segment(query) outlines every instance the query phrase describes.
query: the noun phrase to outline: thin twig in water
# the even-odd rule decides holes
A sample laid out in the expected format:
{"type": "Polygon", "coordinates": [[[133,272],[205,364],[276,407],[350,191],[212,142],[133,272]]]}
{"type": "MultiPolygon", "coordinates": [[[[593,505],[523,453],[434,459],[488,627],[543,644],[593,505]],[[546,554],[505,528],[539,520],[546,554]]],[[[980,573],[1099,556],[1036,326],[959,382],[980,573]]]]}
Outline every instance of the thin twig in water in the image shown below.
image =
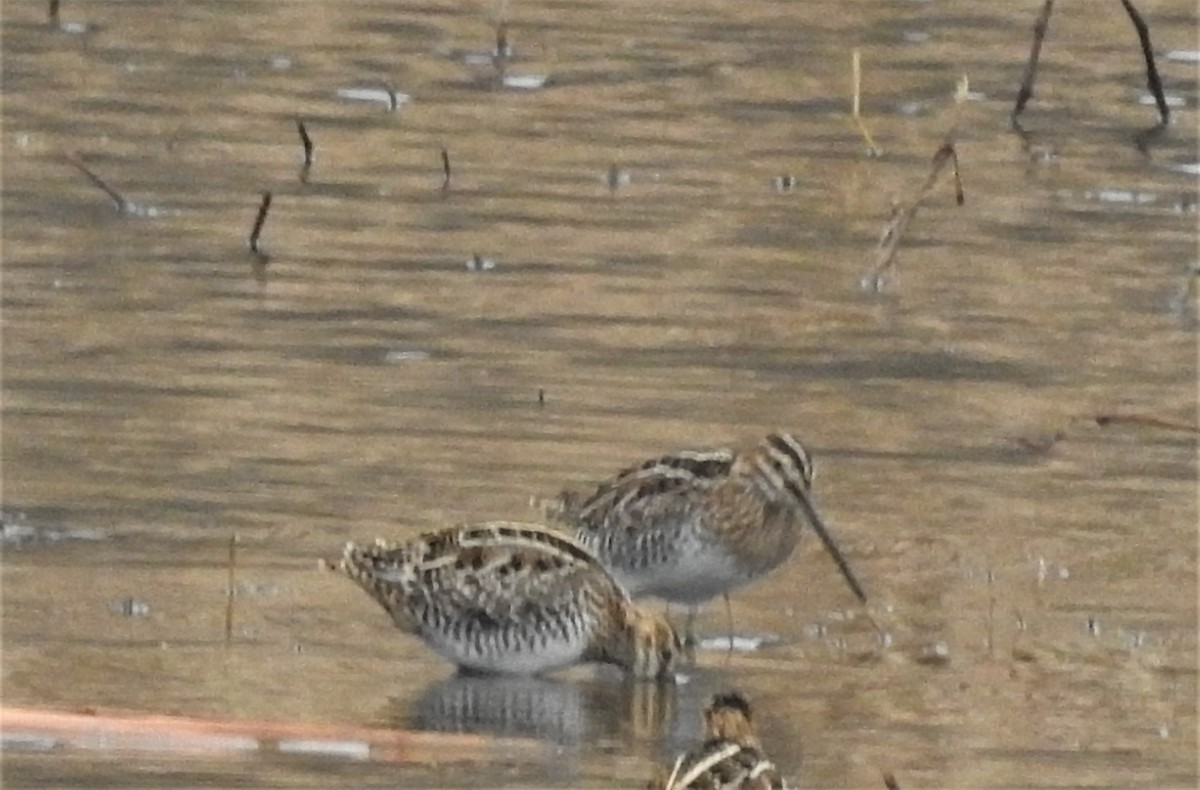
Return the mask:
{"type": "Polygon", "coordinates": [[[496,73],[495,76],[497,85],[504,85],[507,66],[510,59],[510,52],[507,35],[508,23],[506,19],[502,18],[496,23],[496,43],[492,55],[492,62],[496,73]]]}
{"type": "Polygon", "coordinates": [[[1110,425],[1135,425],[1193,434],[1200,434],[1200,427],[1193,423],[1175,420],[1164,419],[1150,415],[1136,414],[1114,414],[1106,413],[1096,415],[1091,418],[1099,427],[1106,427],[1110,425]]]}
{"type": "Polygon", "coordinates": [[[305,123],[302,119],[297,119],[296,122],[298,132],[302,143],[304,154],[304,166],[311,166],[314,161],[314,146],[312,140],[307,131],[305,123]]]}
{"type": "Polygon", "coordinates": [[[933,157],[931,170],[925,181],[912,199],[906,204],[893,206],[892,214],[881,235],[877,248],[876,263],[866,279],[877,291],[883,274],[894,266],[897,251],[900,240],[924,199],[936,183],[947,163],[952,161],[957,205],[963,205],[965,199],[962,187],[956,148],[953,142],[949,139],[943,142],[933,157]]]}
{"type": "Polygon", "coordinates": [[[1093,414],[1077,415],[1069,419],[1066,425],[1047,436],[1040,437],[1021,436],[1015,437],[1014,441],[1026,449],[1035,452],[1044,453],[1077,432],[1077,428],[1082,425],[1093,425],[1103,428],[1120,425],[1138,426],[1194,435],[1200,435],[1200,426],[1192,422],[1161,418],[1152,415],[1138,414],[1101,413],[1093,414]]]}
{"type": "Polygon", "coordinates": [[[606,174],[606,182],[611,194],[615,195],[622,182],[622,171],[616,162],[611,162],[606,174]]]}
{"type": "Polygon", "coordinates": [[[1170,115],[1170,109],[1164,94],[1161,80],[1155,62],[1147,25],[1130,0],[1121,0],[1137,32],[1143,55],[1146,63],[1147,77],[1147,86],[1155,101],[1159,112],[1159,121],[1152,126],[1137,133],[1134,137],[1135,146],[1144,154],[1148,154],[1150,145],[1164,133],[1168,126],[1170,115]]]}
{"type": "Polygon", "coordinates": [[[1048,24],[1052,9],[1054,0],[1045,0],[1044,4],[1034,27],[1034,37],[1030,55],[1010,120],[1013,129],[1024,135],[1024,131],[1017,118],[1023,111],[1027,103],[1032,96],[1038,63],[1043,42],[1048,29],[1048,24]]]}
{"type": "Polygon", "coordinates": [[[307,183],[310,171],[314,161],[314,145],[312,140],[307,131],[305,123],[302,119],[297,118],[296,123],[297,129],[302,143],[304,154],[304,158],[298,179],[303,183],[307,183]]]}
{"type": "MultiPolygon", "coordinates": [[[[1131,0],[1120,0],[1136,30],[1146,66],[1147,86],[1155,101],[1159,115],[1159,122],[1152,127],[1137,134],[1134,139],[1139,150],[1145,152],[1151,142],[1164,131],[1169,121],[1170,111],[1164,93],[1161,79],[1156,66],[1148,26],[1131,0]]],[[[1030,56],[1010,119],[1012,127],[1028,145],[1029,135],[1019,122],[1019,116],[1032,96],[1038,62],[1053,5],[1053,0],[1045,0],[1044,4],[1034,27],[1034,37],[1030,56]]]]}
{"type": "Polygon", "coordinates": [[[129,201],[92,171],[79,158],[65,153],[61,159],[74,167],[89,179],[92,184],[104,192],[113,202],[118,213],[125,214],[133,212],[136,205],[129,201]]]}
{"type": "Polygon", "coordinates": [[[1198,290],[1197,282],[1200,277],[1200,264],[1189,264],[1186,269],[1182,280],[1171,297],[1169,303],[1169,308],[1184,325],[1190,327],[1195,325],[1197,317],[1196,299],[1198,290]]]}
{"type": "Polygon", "coordinates": [[[994,657],[994,618],[996,603],[996,599],[994,587],[995,577],[994,572],[989,564],[986,574],[986,578],[988,593],[988,609],[986,627],[986,641],[989,657],[994,657]]]}
{"type": "Polygon", "coordinates": [[[227,581],[227,592],[225,614],[225,642],[227,646],[231,643],[233,630],[236,572],[235,574],[236,560],[237,532],[232,532],[228,544],[227,581]]]}
{"type": "Polygon", "coordinates": [[[255,258],[256,265],[264,268],[270,257],[260,249],[259,240],[272,202],[272,193],[265,190],[262,194],[262,198],[249,238],[249,250],[255,258]]]}
{"type": "Polygon", "coordinates": [[[507,20],[501,19],[496,26],[496,41],[494,53],[495,57],[508,59],[510,53],[507,34],[508,26],[507,20]]]}
{"type": "Polygon", "coordinates": [[[1169,122],[1170,110],[1164,95],[1162,84],[1155,62],[1149,35],[1148,27],[1139,12],[1130,0],[1121,0],[1136,30],[1146,64],[1147,74],[1147,86],[1154,98],[1157,105],[1160,117],[1159,126],[1165,126],[1169,122]]]}
{"type": "Polygon", "coordinates": [[[861,85],[861,54],[859,49],[855,48],[852,52],[852,119],[858,130],[866,142],[868,156],[875,157],[882,157],[883,151],[876,144],[861,118],[860,109],[861,85]]]}
{"type": "Polygon", "coordinates": [[[444,178],[441,189],[444,193],[449,190],[451,183],[451,166],[447,147],[441,148],[441,159],[443,168],[444,178]]]}

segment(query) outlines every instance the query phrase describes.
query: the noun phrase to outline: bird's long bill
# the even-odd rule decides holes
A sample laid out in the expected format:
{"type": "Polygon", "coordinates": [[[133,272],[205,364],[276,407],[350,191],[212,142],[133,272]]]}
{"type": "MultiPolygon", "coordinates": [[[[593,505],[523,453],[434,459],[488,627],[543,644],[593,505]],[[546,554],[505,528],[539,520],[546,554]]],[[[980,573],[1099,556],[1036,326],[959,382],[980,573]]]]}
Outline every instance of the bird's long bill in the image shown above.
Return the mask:
{"type": "Polygon", "coordinates": [[[789,480],[787,484],[789,489],[809,519],[814,529],[833,558],[839,569],[855,595],[862,603],[866,603],[866,595],[844,556],[830,534],[822,518],[813,504],[808,493],[802,490],[789,480]]]}

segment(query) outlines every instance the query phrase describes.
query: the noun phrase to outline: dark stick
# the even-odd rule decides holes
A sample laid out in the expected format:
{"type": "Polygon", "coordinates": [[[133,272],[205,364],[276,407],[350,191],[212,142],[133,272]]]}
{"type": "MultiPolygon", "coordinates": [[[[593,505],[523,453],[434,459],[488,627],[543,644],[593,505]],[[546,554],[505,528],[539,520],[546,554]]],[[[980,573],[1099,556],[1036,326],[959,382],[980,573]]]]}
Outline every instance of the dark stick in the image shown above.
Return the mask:
{"type": "Polygon", "coordinates": [[[606,179],[610,193],[615,194],[620,185],[621,177],[621,171],[616,162],[611,162],[607,172],[606,179]]]}
{"type": "Polygon", "coordinates": [[[507,64],[509,60],[509,48],[507,36],[508,23],[504,20],[497,22],[496,31],[496,47],[493,54],[493,65],[496,71],[496,76],[497,84],[502,84],[504,81],[507,64]]]}
{"type": "Polygon", "coordinates": [[[307,185],[312,165],[314,161],[314,145],[307,131],[304,121],[298,118],[296,122],[297,129],[300,136],[304,151],[304,161],[300,170],[299,176],[299,180],[307,185]]]}
{"type": "Polygon", "coordinates": [[[63,155],[63,159],[82,173],[98,188],[105,192],[113,202],[117,211],[123,214],[132,211],[134,204],[127,200],[118,192],[94,173],[79,159],[70,155],[63,155]]]}
{"type": "Polygon", "coordinates": [[[310,167],[313,163],[314,159],[313,155],[314,147],[313,143],[307,131],[304,121],[297,118],[296,123],[298,131],[304,150],[304,167],[310,167]]]}
{"type": "Polygon", "coordinates": [[[227,595],[225,613],[225,642],[227,646],[231,643],[233,628],[235,591],[235,577],[237,533],[232,532],[228,544],[227,581],[227,595]]]}
{"type": "Polygon", "coordinates": [[[389,99],[389,112],[395,112],[398,108],[399,105],[397,93],[393,85],[389,83],[385,86],[389,99]]]}
{"type": "Polygon", "coordinates": [[[508,24],[506,20],[502,20],[497,23],[496,32],[496,40],[495,57],[503,58],[507,59],[509,52],[507,34],[508,24]]]}
{"type": "Polygon", "coordinates": [[[451,167],[447,148],[443,147],[440,151],[444,175],[444,180],[441,188],[443,192],[448,191],[451,183],[451,167]]]}
{"type": "Polygon", "coordinates": [[[60,0],[50,0],[49,5],[49,22],[56,27],[59,23],[60,0]]]}
{"type": "Polygon", "coordinates": [[[944,147],[948,146],[953,168],[956,204],[959,206],[965,205],[965,196],[962,184],[956,148],[948,140],[944,147]]]}
{"type": "Polygon", "coordinates": [[[1045,0],[1042,10],[1034,26],[1034,37],[1029,60],[1027,64],[1015,105],[1010,117],[1012,127],[1020,132],[1021,128],[1017,119],[1032,96],[1037,67],[1043,42],[1048,29],[1048,24],[1054,0],[1045,0]]]}
{"type": "Polygon", "coordinates": [[[1063,430],[1059,430],[1048,436],[1022,436],[1014,437],[1014,442],[1027,450],[1036,453],[1045,453],[1052,449],[1057,444],[1067,438],[1067,433],[1063,430]]]}
{"type": "Polygon", "coordinates": [[[1164,95],[1161,80],[1155,62],[1150,41],[1148,27],[1139,13],[1130,0],[1121,0],[1137,32],[1147,68],[1147,86],[1154,97],[1160,114],[1160,125],[1164,126],[1168,123],[1170,112],[1164,95]]]}
{"type": "Polygon", "coordinates": [[[260,264],[265,264],[268,258],[265,252],[261,251],[259,247],[259,238],[272,202],[272,194],[269,190],[262,193],[262,199],[252,229],[249,239],[249,249],[256,257],[260,264]]]}

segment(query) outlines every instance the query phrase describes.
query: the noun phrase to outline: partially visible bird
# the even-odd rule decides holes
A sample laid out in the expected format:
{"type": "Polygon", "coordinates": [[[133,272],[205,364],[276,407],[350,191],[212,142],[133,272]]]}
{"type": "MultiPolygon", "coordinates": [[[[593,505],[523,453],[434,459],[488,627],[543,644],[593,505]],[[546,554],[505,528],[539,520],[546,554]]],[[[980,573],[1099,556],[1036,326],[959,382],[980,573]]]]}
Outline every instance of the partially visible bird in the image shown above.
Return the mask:
{"type": "Polygon", "coordinates": [[[678,757],[670,771],[659,765],[646,790],[784,790],[786,786],[778,769],[766,756],[754,730],[752,709],[748,701],[738,691],[716,695],[704,712],[705,723],[703,741],[698,747],[678,757]]]}

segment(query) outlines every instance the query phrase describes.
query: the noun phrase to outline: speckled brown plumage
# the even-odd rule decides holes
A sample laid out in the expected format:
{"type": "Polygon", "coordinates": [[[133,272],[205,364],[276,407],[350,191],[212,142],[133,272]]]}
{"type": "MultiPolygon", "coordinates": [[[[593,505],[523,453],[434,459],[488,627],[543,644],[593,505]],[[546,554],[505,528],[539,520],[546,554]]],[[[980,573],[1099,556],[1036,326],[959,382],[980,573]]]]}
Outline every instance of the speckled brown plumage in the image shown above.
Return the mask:
{"type": "Polygon", "coordinates": [[[669,678],[679,651],[679,640],[667,620],[634,606],[626,592],[585,547],[559,533],[535,525],[496,522],[431,532],[401,544],[380,540],[364,545],[348,544],[337,567],[357,583],[389,613],[398,629],[419,636],[443,657],[470,671],[531,674],[578,662],[595,661],[618,665],[638,678],[669,678]]]}
{"type": "Polygon", "coordinates": [[[705,726],[701,745],[678,757],[669,770],[659,765],[646,790],[784,790],[786,786],[779,771],[766,755],[754,730],[752,709],[745,697],[735,691],[715,696],[704,712],[705,726]]]}
{"type": "Polygon", "coordinates": [[[550,514],[567,526],[581,543],[591,550],[633,595],[651,595],[670,601],[694,606],[764,576],[784,562],[795,551],[804,523],[812,524],[857,597],[865,602],[865,594],[831,537],[810,497],[814,468],[808,452],[789,434],[773,434],[745,450],[686,451],[653,459],[624,469],[585,498],[565,492],[550,509],[550,514]]]}

